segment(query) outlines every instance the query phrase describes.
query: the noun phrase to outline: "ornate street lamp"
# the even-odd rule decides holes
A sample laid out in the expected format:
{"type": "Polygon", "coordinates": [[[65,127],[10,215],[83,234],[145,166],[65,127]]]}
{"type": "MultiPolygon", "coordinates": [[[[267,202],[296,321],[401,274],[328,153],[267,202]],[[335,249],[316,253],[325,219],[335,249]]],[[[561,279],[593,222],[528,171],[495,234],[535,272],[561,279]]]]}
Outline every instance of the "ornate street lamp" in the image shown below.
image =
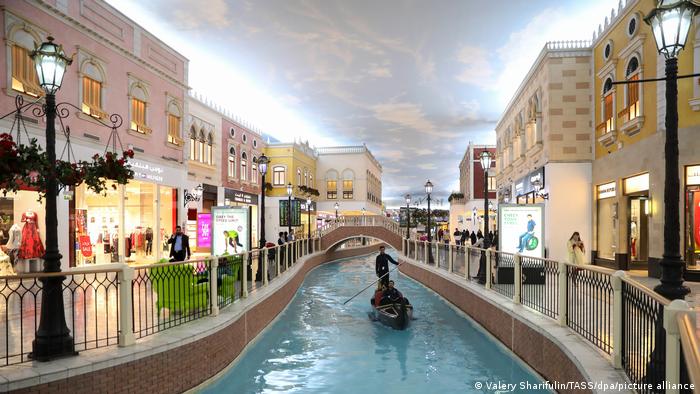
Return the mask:
{"type": "Polygon", "coordinates": [[[337,223],[338,220],[338,216],[339,204],[337,201],[334,205],[335,211],[335,219],[337,223]]]}
{"type": "Polygon", "coordinates": [[[431,200],[431,194],[433,190],[433,185],[430,181],[428,179],[424,186],[425,188],[425,192],[427,195],[427,236],[428,242],[431,242],[431,204],[430,206],[431,200]]]}
{"type": "MultiPolygon", "coordinates": [[[[490,239],[488,235],[489,231],[489,212],[488,189],[488,172],[491,167],[493,160],[493,154],[487,150],[483,150],[480,156],[480,161],[484,174],[484,237],[483,248],[487,250],[490,246],[490,239]]],[[[479,264],[479,269],[477,275],[477,279],[480,284],[486,283],[486,272],[485,263],[486,257],[483,252],[479,264]]]]}
{"type": "Polygon", "coordinates": [[[293,192],[293,187],[291,183],[292,182],[289,182],[286,189],[288,197],[288,233],[291,238],[292,234],[292,222],[291,211],[292,213],[291,204],[291,199],[293,192]]]}
{"type": "Polygon", "coordinates": [[[263,153],[258,159],[258,170],[261,175],[261,184],[262,186],[261,190],[260,213],[261,217],[260,221],[261,225],[260,232],[260,249],[264,248],[266,244],[265,225],[265,200],[266,184],[265,177],[267,172],[267,168],[269,163],[269,158],[263,153]]]}
{"type": "Polygon", "coordinates": [[[411,198],[410,194],[406,194],[405,198],[407,211],[407,223],[406,238],[410,240],[410,206],[411,198]]]}
{"type": "MultiPolygon", "coordinates": [[[[44,361],[63,356],[76,354],[74,347],[74,341],[66,324],[63,299],[62,283],[65,276],[47,276],[39,279],[43,284],[41,306],[40,322],[33,342],[31,355],[33,359],[44,361]]],[[[56,141],[55,131],[56,109],[56,101],[55,94],[61,86],[66,67],[72,63],[72,59],[67,57],[61,45],[54,44],[53,37],[47,37],[48,41],[43,43],[31,53],[36,69],[39,83],[46,93],[44,108],[46,119],[46,151],[48,163],[56,163],[55,145],[56,141]]],[[[55,172],[50,171],[46,174],[46,215],[45,219],[46,243],[46,249],[44,257],[44,273],[61,272],[61,256],[58,246],[57,202],[58,186],[55,172]]]]}
{"type": "Polygon", "coordinates": [[[308,239],[311,239],[311,212],[312,200],[309,198],[308,197],[306,202],[307,206],[307,214],[308,228],[307,235],[308,239]]]}
{"type": "Polygon", "coordinates": [[[683,271],[685,264],[681,259],[680,250],[679,195],[680,186],[678,168],[678,129],[677,86],[678,72],[677,57],[680,51],[684,48],[692,20],[695,14],[700,8],[687,0],[660,0],[657,5],[644,19],[652,28],[658,51],[666,57],[665,70],[666,74],[665,155],[664,216],[664,250],[663,257],[660,263],[662,269],[661,284],[657,285],[654,290],[668,299],[683,299],[690,292],[689,288],[683,285],[683,271]]]}

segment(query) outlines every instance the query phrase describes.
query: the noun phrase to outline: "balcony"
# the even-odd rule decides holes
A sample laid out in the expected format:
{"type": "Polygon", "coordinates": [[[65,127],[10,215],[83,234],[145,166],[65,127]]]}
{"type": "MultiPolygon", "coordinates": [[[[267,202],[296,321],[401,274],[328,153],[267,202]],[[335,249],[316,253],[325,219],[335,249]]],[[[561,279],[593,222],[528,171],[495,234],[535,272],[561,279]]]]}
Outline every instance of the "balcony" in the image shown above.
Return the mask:
{"type": "Polygon", "coordinates": [[[641,109],[639,101],[636,101],[618,113],[618,118],[622,125],[620,128],[621,132],[628,136],[632,136],[640,132],[643,125],[644,117],[640,115],[641,109]]]}
{"type": "Polygon", "coordinates": [[[596,130],[597,140],[602,146],[608,147],[614,144],[617,140],[617,131],[613,129],[613,119],[609,118],[596,126],[596,130]]]}

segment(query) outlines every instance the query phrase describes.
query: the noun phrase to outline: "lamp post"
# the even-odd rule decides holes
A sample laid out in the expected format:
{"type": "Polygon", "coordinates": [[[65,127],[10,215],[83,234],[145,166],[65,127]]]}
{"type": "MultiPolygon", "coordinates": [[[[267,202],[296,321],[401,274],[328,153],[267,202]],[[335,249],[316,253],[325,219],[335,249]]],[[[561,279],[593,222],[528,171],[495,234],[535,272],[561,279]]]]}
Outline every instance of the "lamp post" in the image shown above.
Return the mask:
{"type": "Polygon", "coordinates": [[[337,201],[334,205],[335,211],[335,221],[338,222],[338,214],[339,204],[337,201]]]}
{"type": "Polygon", "coordinates": [[[308,228],[307,235],[308,239],[311,239],[311,207],[312,201],[309,197],[306,202],[307,204],[307,214],[308,228]]]}
{"type": "Polygon", "coordinates": [[[407,206],[406,205],[407,211],[407,223],[406,238],[410,240],[410,205],[411,199],[410,194],[406,194],[405,199],[407,206]]]}
{"type": "MultiPolygon", "coordinates": [[[[480,161],[484,174],[484,236],[483,249],[489,249],[491,240],[488,235],[489,233],[489,212],[488,189],[488,172],[492,164],[493,156],[488,150],[484,150],[481,154],[480,161]]],[[[477,279],[480,284],[486,283],[486,269],[485,265],[486,257],[483,252],[479,265],[479,269],[477,275],[477,279]]]]}
{"type": "Polygon", "coordinates": [[[677,56],[684,47],[693,17],[700,8],[687,0],[660,0],[655,8],[644,18],[646,23],[651,25],[658,51],[666,58],[665,71],[666,75],[665,154],[664,217],[664,250],[662,259],[660,263],[662,271],[660,282],[653,290],[669,299],[683,299],[690,292],[689,288],[683,285],[683,275],[684,263],[681,259],[680,250],[680,236],[679,207],[680,187],[678,167],[679,154],[678,143],[678,130],[677,85],[678,73],[677,56]]]}
{"type": "Polygon", "coordinates": [[[292,213],[291,204],[291,197],[293,192],[293,188],[291,183],[290,181],[287,185],[288,205],[288,233],[291,238],[292,234],[292,222],[291,211],[292,213]]]}
{"type": "Polygon", "coordinates": [[[433,189],[433,185],[430,181],[428,179],[424,186],[425,187],[425,191],[427,195],[427,236],[428,242],[431,242],[431,204],[430,206],[431,200],[431,194],[433,189]]]}
{"type": "Polygon", "coordinates": [[[258,255],[259,257],[258,261],[259,263],[256,275],[256,281],[263,281],[262,274],[262,267],[265,262],[262,250],[266,247],[265,230],[265,192],[266,186],[265,177],[269,160],[263,153],[258,159],[258,170],[261,175],[262,180],[261,184],[260,217],[259,247],[261,251],[258,255]]]}
{"type": "MultiPolygon", "coordinates": [[[[40,321],[32,346],[32,352],[31,357],[36,360],[45,361],[59,357],[77,354],[74,349],[74,341],[66,324],[63,299],[62,283],[65,277],[61,276],[40,277],[43,286],[42,293],[40,321]]],[[[55,93],[60,89],[66,67],[71,64],[72,60],[66,56],[62,46],[53,43],[53,37],[47,37],[48,41],[41,44],[42,45],[30,54],[34,62],[40,85],[46,93],[44,108],[46,119],[46,150],[48,163],[56,163],[55,138],[56,103],[55,93]]],[[[44,257],[44,273],[61,272],[61,255],[58,248],[57,197],[58,191],[56,173],[50,170],[46,175],[46,215],[45,219],[46,243],[46,251],[44,257]]]]}

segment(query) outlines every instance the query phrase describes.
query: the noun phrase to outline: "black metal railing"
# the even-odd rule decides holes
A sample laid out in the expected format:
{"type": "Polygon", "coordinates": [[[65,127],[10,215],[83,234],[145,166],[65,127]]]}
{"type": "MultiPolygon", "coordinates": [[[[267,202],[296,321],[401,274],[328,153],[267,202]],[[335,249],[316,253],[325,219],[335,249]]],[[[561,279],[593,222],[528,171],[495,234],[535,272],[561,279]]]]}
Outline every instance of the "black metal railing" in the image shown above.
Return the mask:
{"type": "Polygon", "coordinates": [[[663,387],[658,386],[665,381],[666,334],[663,325],[663,315],[664,305],[658,298],[623,280],[622,285],[622,346],[621,351],[623,368],[631,382],[643,385],[637,392],[642,393],[665,393],[663,387]]]}
{"type": "Polygon", "coordinates": [[[566,273],[567,277],[567,325],[604,352],[610,354],[613,347],[612,332],[613,288],[611,282],[611,278],[609,274],[592,270],[579,268],[575,266],[567,265],[566,273]]]}
{"type": "Polygon", "coordinates": [[[520,257],[522,275],[521,300],[522,304],[553,318],[557,318],[558,314],[558,292],[559,264],[554,261],[525,256],[520,257]]]}
{"type": "MultiPolygon", "coordinates": [[[[490,255],[491,257],[491,265],[495,267],[495,275],[493,276],[494,280],[492,284],[492,289],[500,294],[501,294],[512,299],[514,295],[515,263],[513,254],[509,253],[498,252],[492,251],[490,255]]],[[[490,275],[491,273],[487,266],[485,275],[490,275]]]]}
{"type": "Polygon", "coordinates": [[[118,344],[119,300],[120,283],[116,272],[99,272],[40,274],[31,276],[27,275],[0,278],[0,310],[3,314],[1,323],[3,333],[1,342],[0,366],[22,363],[28,361],[36,331],[40,322],[42,293],[43,285],[41,277],[65,276],[62,285],[62,295],[64,299],[66,323],[73,337],[76,352],[118,344]]]}
{"type": "Polygon", "coordinates": [[[187,262],[159,264],[136,268],[134,280],[132,282],[133,312],[133,329],[135,337],[139,338],[201,318],[211,313],[210,289],[211,267],[209,260],[195,260],[187,262]]]}
{"type": "Polygon", "coordinates": [[[231,304],[236,300],[241,298],[242,292],[243,268],[244,270],[243,260],[243,256],[239,254],[235,255],[217,257],[218,264],[217,271],[217,304],[219,308],[223,308],[231,304]]]}

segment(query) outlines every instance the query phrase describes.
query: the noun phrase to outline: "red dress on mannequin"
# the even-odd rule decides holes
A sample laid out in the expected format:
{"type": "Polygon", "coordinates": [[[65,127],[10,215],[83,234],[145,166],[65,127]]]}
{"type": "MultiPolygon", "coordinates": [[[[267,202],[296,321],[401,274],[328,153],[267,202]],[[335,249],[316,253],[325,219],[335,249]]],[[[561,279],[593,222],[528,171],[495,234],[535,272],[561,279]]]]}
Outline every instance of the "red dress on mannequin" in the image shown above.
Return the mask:
{"type": "Polygon", "coordinates": [[[21,221],[25,223],[22,232],[22,238],[18,256],[21,259],[26,259],[43,258],[45,251],[44,247],[40,238],[37,221],[38,219],[37,214],[31,211],[27,211],[22,215],[22,219],[21,221]]]}

